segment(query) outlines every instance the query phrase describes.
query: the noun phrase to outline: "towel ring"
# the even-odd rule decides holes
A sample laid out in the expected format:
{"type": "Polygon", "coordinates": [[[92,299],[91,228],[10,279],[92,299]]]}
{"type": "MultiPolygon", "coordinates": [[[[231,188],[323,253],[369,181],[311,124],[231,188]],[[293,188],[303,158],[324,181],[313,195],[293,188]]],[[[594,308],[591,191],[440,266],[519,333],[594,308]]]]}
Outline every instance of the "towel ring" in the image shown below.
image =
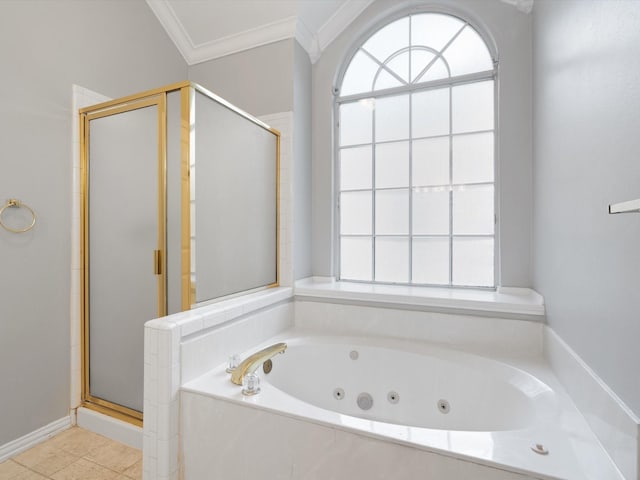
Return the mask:
{"type": "Polygon", "coordinates": [[[20,201],[16,199],[9,199],[5,205],[0,209],[0,225],[6,230],[15,233],[24,233],[32,229],[36,222],[36,215],[32,208],[20,201]],[[30,225],[25,228],[21,229],[16,229],[9,227],[2,222],[2,215],[8,207],[17,208],[23,207],[27,209],[31,213],[32,217],[32,221],[30,225]]]}

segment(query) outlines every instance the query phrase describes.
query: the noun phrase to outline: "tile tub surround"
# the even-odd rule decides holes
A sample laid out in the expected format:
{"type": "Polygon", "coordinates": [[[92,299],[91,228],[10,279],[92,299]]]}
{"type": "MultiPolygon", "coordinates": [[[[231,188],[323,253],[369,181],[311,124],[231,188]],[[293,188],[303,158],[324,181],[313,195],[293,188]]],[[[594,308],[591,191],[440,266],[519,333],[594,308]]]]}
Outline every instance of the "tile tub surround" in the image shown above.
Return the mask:
{"type": "Polygon", "coordinates": [[[179,391],[182,384],[205,373],[226,360],[230,354],[242,352],[292,326],[293,322],[292,287],[278,287],[235,298],[148,322],[145,326],[144,405],[143,448],[145,480],[177,480],[179,476],[178,454],[179,450],[179,424],[180,406],[179,391]]]}
{"type": "Polygon", "coordinates": [[[99,435],[77,427],[73,427],[30,449],[0,464],[0,480],[74,480],[83,479],[106,480],[138,480],[142,478],[142,452],[99,435]]]}
{"type": "Polygon", "coordinates": [[[183,408],[184,462],[184,479],[218,478],[228,480],[245,480],[251,478],[285,478],[295,480],[411,480],[418,478],[433,480],[456,479],[491,480],[532,480],[538,477],[515,473],[426,451],[390,443],[317,424],[302,421],[255,408],[251,408],[185,391],[182,395],[183,408]],[[210,425],[216,425],[215,430],[228,433],[220,436],[211,435],[210,425]]]}
{"type": "Polygon", "coordinates": [[[553,369],[607,452],[623,474],[626,479],[640,480],[640,420],[599,377],[552,329],[548,328],[545,331],[545,355],[553,369]]]}
{"type": "MultiPolygon", "coordinates": [[[[182,389],[181,426],[185,480],[200,479],[202,472],[212,469],[222,478],[235,479],[249,478],[256,448],[266,455],[255,458],[266,477],[299,479],[324,478],[359,480],[388,477],[381,473],[391,468],[399,473],[393,478],[412,478],[426,472],[433,473],[428,478],[458,479],[467,478],[523,478],[589,480],[623,480],[621,476],[542,356],[513,356],[503,353],[493,365],[530,395],[537,395],[527,383],[508,375],[508,365],[523,375],[528,372],[552,389],[556,401],[541,400],[526,427],[509,430],[483,431],[445,430],[398,425],[345,415],[311,405],[274,387],[267,377],[263,380],[261,393],[253,397],[244,397],[237,386],[231,384],[222,364],[212,371],[184,385],[182,389]],[[363,467],[361,471],[352,469],[353,456],[368,455],[380,462],[371,471],[363,467]],[[551,452],[542,457],[530,450],[537,443],[541,443],[551,452]],[[321,458],[314,454],[323,451],[321,458]]],[[[486,353],[480,358],[423,342],[379,338],[369,341],[386,348],[424,352],[426,369],[431,354],[469,362],[467,369],[479,368],[492,357],[486,353]]],[[[282,341],[314,347],[314,338],[308,339],[309,330],[303,332],[304,338],[297,340],[299,332],[294,329],[276,336],[252,348],[251,352],[270,344],[282,341]]],[[[455,405],[455,394],[450,392],[448,397],[455,405]]],[[[321,342],[334,342],[330,337],[322,337],[321,342]]],[[[339,384],[348,393],[351,386],[339,384]]],[[[398,384],[401,398],[405,390],[398,384]]],[[[347,341],[339,336],[335,341],[347,341]]]]}
{"type": "MultiPolygon", "coordinates": [[[[452,314],[430,311],[431,307],[419,307],[358,300],[301,297],[296,296],[293,302],[291,289],[277,289],[234,299],[228,303],[213,305],[176,315],[168,322],[164,319],[153,322],[149,327],[156,332],[153,341],[171,345],[172,355],[160,354],[157,343],[153,350],[148,350],[147,339],[145,351],[146,370],[145,377],[145,403],[150,395],[156,402],[146,414],[145,433],[145,458],[151,461],[145,464],[145,480],[178,478],[178,433],[180,427],[179,390],[181,386],[225,362],[230,353],[248,353],[256,350],[261,341],[246,342],[244,337],[269,339],[268,331],[284,331],[293,326],[305,333],[317,331],[342,335],[389,336],[394,338],[430,341],[440,345],[452,346],[474,353],[508,361],[514,359],[532,368],[542,360],[541,370],[548,372],[549,360],[545,359],[548,328],[541,320],[524,321],[507,318],[492,318],[454,309],[452,314]],[[153,363],[157,373],[160,355],[171,396],[164,398],[164,406],[160,407],[158,376],[151,378],[146,375],[153,363]],[[271,311],[260,321],[252,317],[257,313],[261,315],[271,311]],[[242,342],[245,348],[241,348],[232,342],[242,342]],[[167,407],[171,400],[176,402],[173,407],[167,407]],[[165,330],[173,332],[167,338],[165,330]],[[155,420],[155,432],[150,428],[155,420]]],[[[552,372],[559,391],[566,396],[565,391],[552,372]]],[[[590,437],[590,430],[575,439],[590,437]]],[[[533,302],[543,305],[542,300],[532,296],[533,302]]],[[[574,415],[581,419],[581,415],[574,409],[574,415]]],[[[626,480],[637,480],[626,475],[626,480]]],[[[564,382],[563,375],[557,375],[564,382]]]]}

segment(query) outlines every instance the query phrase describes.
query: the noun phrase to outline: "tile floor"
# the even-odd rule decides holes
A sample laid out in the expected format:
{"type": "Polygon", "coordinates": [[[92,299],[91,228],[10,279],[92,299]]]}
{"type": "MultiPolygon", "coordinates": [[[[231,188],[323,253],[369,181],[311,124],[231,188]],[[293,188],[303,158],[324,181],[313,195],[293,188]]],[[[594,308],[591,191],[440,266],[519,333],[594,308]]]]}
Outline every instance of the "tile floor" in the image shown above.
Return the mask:
{"type": "Polygon", "coordinates": [[[142,480],[142,452],[99,435],[77,427],[73,427],[30,449],[0,464],[0,480],[142,480]]]}

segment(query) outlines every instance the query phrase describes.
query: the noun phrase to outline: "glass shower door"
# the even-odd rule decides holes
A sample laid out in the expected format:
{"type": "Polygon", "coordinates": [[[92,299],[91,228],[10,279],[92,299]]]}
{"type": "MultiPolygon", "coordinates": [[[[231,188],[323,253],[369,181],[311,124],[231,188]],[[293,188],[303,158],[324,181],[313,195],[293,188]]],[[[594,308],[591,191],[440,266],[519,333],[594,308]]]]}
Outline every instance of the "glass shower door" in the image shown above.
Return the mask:
{"type": "Polygon", "coordinates": [[[85,361],[84,400],[90,404],[106,407],[136,419],[142,419],[143,393],[143,368],[144,322],[166,314],[165,243],[165,183],[164,121],[165,96],[158,96],[88,114],[85,121],[87,152],[84,178],[87,183],[85,191],[85,274],[85,361]]]}

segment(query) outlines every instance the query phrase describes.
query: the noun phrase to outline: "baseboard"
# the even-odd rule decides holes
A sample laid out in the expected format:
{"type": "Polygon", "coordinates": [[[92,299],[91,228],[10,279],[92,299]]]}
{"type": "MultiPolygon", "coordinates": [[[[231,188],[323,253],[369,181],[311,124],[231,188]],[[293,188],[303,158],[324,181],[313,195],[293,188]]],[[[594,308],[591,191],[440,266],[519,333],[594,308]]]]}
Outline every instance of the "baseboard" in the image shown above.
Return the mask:
{"type": "Polygon", "coordinates": [[[134,448],[141,449],[143,444],[143,432],[141,428],[128,423],[88,409],[83,407],[77,408],[77,425],[82,428],[89,430],[134,448]]]}
{"type": "Polygon", "coordinates": [[[24,451],[29,449],[59,433],[73,426],[71,416],[67,416],[53,422],[30,433],[8,443],[4,445],[0,446],[0,463],[24,451]]]}
{"type": "Polygon", "coordinates": [[[589,366],[550,328],[546,325],[544,337],[544,350],[552,368],[597,437],[605,450],[627,480],[640,480],[640,420],[589,366]]]}

